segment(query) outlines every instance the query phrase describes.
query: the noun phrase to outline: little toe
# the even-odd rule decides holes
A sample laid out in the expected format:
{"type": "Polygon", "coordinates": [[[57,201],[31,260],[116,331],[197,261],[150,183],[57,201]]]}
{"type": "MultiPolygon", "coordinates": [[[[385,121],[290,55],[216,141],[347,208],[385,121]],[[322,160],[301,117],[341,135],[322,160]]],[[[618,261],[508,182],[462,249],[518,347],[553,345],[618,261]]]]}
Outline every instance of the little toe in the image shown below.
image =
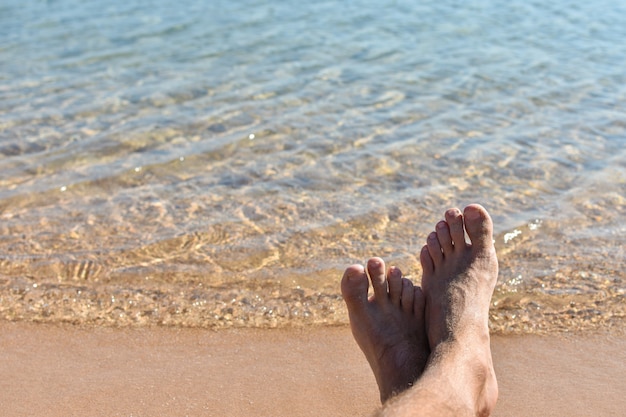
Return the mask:
{"type": "Polygon", "coordinates": [[[432,275],[434,272],[434,264],[432,259],[430,255],[428,247],[426,245],[422,247],[420,254],[420,262],[422,266],[423,272],[428,275],[432,275]]]}
{"type": "Polygon", "coordinates": [[[367,270],[374,292],[375,299],[379,302],[383,303],[387,302],[389,298],[385,267],[384,261],[380,258],[376,257],[370,259],[367,264],[367,270]]]}
{"type": "Polygon", "coordinates": [[[431,232],[427,238],[427,248],[433,263],[436,266],[442,263],[443,259],[443,255],[441,250],[441,246],[438,239],[436,232],[431,232]]]}
{"type": "Polygon", "coordinates": [[[368,289],[369,285],[367,276],[362,265],[352,265],[346,269],[341,281],[341,292],[349,310],[361,308],[367,303],[368,289]]]}
{"type": "Polygon", "coordinates": [[[406,313],[412,313],[414,308],[413,306],[414,302],[414,286],[412,282],[407,278],[402,278],[402,285],[401,304],[402,310],[406,313]]]}
{"type": "Polygon", "coordinates": [[[480,250],[493,246],[493,224],[491,218],[485,209],[481,206],[477,204],[472,204],[465,208],[464,215],[465,226],[473,248],[480,250]]]}
{"type": "Polygon", "coordinates": [[[391,267],[388,273],[387,278],[389,290],[389,297],[393,305],[400,306],[400,303],[403,291],[403,283],[402,272],[396,267],[391,267]]]}
{"type": "Polygon", "coordinates": [[[454,208],[446,211],[445,215],[446,221],[449,227],[451,237],[454,245],[464,249],[465,239],[463,224],[463,216],[459,209],[454,208]]]}
{"type": "Polygon", "coordinates": [[[437,237],[444,255],[444,259],[446,254],[451,254],[453,250],[453,245],[449,227],[446,221],[440,221],[436,226],[436,231],[437,237]]]}

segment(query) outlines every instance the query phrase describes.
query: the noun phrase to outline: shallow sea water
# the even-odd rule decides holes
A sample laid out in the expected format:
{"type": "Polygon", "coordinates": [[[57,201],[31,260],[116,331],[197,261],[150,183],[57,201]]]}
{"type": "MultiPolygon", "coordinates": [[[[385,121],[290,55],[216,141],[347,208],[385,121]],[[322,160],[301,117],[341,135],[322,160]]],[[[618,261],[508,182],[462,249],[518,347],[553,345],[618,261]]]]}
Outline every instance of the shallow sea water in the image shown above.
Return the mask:
{"type": "Polygon", "coordinates": [[[501,271],[493,305],[491,325],[494,332],[574,331],[625,324],[626,174],[626,6],[619,1],[530,3],[522,1],[414,2],[404,1],[298,2],[113,1],[102,3],[62,0],[1,3],[0,12],[0,317],[9,320],[126,326],[263,327],[342,324],[348,322],[337,284],[346,265],[380,255],[418,282],[421,273],[417,253],[446,208],[479,201],[493,214],[501,271]]]}

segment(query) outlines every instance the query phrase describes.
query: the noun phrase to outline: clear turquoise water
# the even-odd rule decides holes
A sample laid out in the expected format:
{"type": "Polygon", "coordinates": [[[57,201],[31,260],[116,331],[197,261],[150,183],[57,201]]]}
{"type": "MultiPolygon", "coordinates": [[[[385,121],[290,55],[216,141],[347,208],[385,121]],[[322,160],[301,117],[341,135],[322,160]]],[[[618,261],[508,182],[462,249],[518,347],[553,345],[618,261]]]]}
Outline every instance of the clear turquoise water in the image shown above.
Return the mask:
{"type": "Polygon", "coordinates": [[[446,208],[479,201],[491,211],[496,224],[501,273],[492,316],[494,331],[575,330],[624,322],[626,216],[626,4],[618,1],[559,1],[546,3],[520,1],[414,2],[405,1],[299,2],[108,1],[101,2],[63,1],[3,1],[0,6],[0,316],[5,319],[122,325],[269,326],[346,323],[336,283],[345,265],[382,255],[419,282],[420,270],[416,256],[426,236],[446,208]]]}

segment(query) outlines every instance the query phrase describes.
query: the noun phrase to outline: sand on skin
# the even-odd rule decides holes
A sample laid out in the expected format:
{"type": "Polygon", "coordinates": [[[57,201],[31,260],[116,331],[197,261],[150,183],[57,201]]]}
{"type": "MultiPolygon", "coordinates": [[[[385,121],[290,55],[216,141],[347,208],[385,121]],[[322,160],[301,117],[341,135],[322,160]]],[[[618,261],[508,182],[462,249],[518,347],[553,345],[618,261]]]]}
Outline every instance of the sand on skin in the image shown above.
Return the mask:
{"type": "MultiPolygon", "coordinates": [[[[375,382],[347,327],[280,330],[242,330],[214,331],[198,329],[149,328],[133,329],[91,328],[0,322],[0,408],[5,416],[153,416],[157,415],[178,416],[367,416],[379,404],[375,382]]],[[[493,337],[493,355],[502,393],[494,416],[619,416],[626,408],[622,382],[626,376],[626,337],[621,331],[613,334],[493,337]]]]}

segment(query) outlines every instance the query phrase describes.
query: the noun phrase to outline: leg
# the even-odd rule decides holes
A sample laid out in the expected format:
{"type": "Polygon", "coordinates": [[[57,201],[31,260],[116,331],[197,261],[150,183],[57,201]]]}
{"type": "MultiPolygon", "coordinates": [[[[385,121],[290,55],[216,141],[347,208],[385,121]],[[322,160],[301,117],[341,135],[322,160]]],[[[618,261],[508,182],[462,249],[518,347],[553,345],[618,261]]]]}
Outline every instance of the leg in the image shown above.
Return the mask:
{"type": "Polygon", "coordinates": [[[422,373],[429,355],[429,349],[424,324],[424,315],[425,299],[420,287],[414,287],[410,280],[403,278],[399,269],[392,267],[386,273],[384,262],[379,258],[371,258],[367,264],[367,273],[361,265],[354,265],[346,269],[341,284],[342,294],[348,309],[352,332],[358,344],[365,355],[374,373],[379,387],[381,400],[383,403],[392,396],[407,389],[422,373]],[[369,280],[373,287],[374,295],[368,300],[369,280]]]}
{"type": "Polygon", "coordinates": [[[420,256],[424,272],[422,284],[426,300],[426,326],[430,347],[432,351],[425,372],[412,388],[389,401],[381,411],[379,416],[489,416],[497,401],[498,389],[492,362],[488,325],[488,313],[492,294],[497,280],[498,268],[496,255],[492,237],[492,222],[486,210],[477,204],[466,207],[463,214],[455,209],[446,211],[446,220],[437,224],[436,231],[430,234],[420,256]],[[465,242],[464,229],[471,240],[470,244],[465,242]]]}

